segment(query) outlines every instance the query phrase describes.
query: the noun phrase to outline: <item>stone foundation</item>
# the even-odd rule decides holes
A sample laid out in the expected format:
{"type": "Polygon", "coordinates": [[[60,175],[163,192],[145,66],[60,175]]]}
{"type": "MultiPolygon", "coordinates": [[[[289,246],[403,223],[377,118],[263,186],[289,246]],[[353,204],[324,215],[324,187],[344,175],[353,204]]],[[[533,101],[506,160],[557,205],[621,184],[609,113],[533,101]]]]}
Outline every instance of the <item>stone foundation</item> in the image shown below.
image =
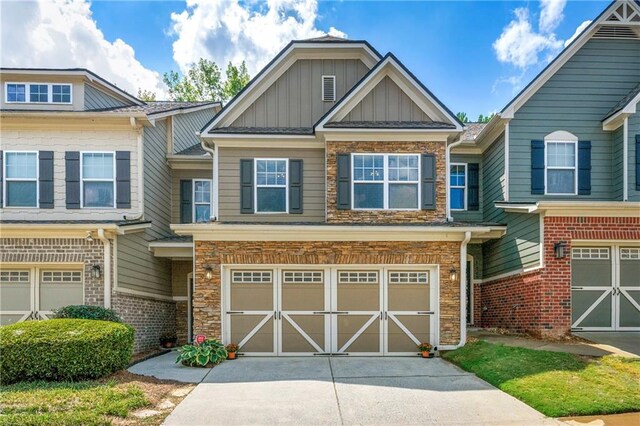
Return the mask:
{"type": "Polygon", "coordinates": [[[178,344],[185,344],[190,340],[188,334],[188,301],[176,301],[176,332],[178,339],[178,344]]]}

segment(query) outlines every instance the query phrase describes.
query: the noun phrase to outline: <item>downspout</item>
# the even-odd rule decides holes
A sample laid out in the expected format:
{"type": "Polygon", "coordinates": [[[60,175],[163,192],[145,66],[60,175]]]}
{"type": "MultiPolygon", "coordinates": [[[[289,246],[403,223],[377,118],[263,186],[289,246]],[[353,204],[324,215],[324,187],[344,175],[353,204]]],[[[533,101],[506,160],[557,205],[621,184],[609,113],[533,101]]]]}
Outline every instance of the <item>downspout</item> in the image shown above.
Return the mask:
{"type": "Polygon", "coordinates": [[[461,144],[464,141],[460,140],[450,144],[446,148],[445,163],[446,169],[446,198],[445,196],[446,204],[446,216],[448,222],[452,222],[453,218],[451,214],[450,203],[449,196],[450,198],[450,157],[451,149],[461,144]]]}
{"type": "Polygon", "coordinates": [[[111,243],[109,239],[105,236],[104,229],[98,229],[97,232],[98,239],[103,242],[104,248],[104,266],[103,277],[104,299],[104,307],[110,310],[111,306],[111,243]]]}
{"type": "Polygon", "coordinates": [[[628,201],[628,185],[629,187],[628,178],[628,132],[628,117],[625,117],[623,124],[623,173],[623,200],[624,202],[628,201]]]}
{"type": "Polygon", "coordinates": [[[467,245],[471,238],[471,232],[466,231],[460,249],[460,301],[461,299],[460,308],[460,341],[457,347],[462,347],[466,342],[466,304],[467,302],[466,297],[467,267],[466,269],[467,255],[467,245]]]}
{"type": "MultiPolygon", "coordinates": [[[[218,220],[218,157],[218,146],[215,144],[213,149],[209,148],[203,138],[201,138],[201,145],[206,152],[209,152],[212,157],[212,190],[211,203],[212,201],[210,220],[214,221],[218,220]]],[[[197,132],[196,136],[201,137],[201,133],[197,132]]]]}

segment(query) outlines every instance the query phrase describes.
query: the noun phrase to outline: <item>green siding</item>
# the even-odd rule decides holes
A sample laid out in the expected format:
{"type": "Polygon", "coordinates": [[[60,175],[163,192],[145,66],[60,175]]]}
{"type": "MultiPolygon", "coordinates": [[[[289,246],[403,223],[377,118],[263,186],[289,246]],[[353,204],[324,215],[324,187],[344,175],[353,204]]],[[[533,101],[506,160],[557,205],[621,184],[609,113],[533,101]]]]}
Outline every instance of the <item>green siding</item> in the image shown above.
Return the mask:
{"type": "Polygon", "coordinates": [[[502,210],[495,208],[494,203],[505,199],[504,188],[504,134],[501,134],[482,155],[482,169],[484,169],[483,177],[481,183],[483,190],[483,198],[482,205],[485,221],[497,222],[501,220],[502,210]]]}
{"type": "Polygon", "coordinates": [[[501,222],[507,224],[507,234],[501,238],[484,243],[482,248],[483,258],[483,274],[485,279],[494,276],[539,264],[540,242],[539,214],[502,213],[501,222]]]}
{"type": "Polygon", "coordinates": [[[480,187],[479,198],[480,206],[478,211],[451,211],[452,216],[455,221],[483,221],[483,174],[482,155],[471,155],[453,154],[452,152],[450,162],[453,163],[479,163],[479,177],[480,187]]]}
{"type": "Polygon", "coordinates": [[[200,144],[200,139],[195,133],[200,131],[206,123],[210,121],[215,114],[214,108],[210,108],[202,110],[183,114],[173,115],[173,138],[174,152],[178,152],[196,144],[200,144]]]}
{"type": "Polygon", "coordinates": [[[467,247],[467,254],[473,257],[473,264],[474,270],[473,279],[482,279],[483,275],[483,265],[482,248],[482,244],[469,244],[467,247]]]}
{"type": "Polygon", "coordinates": [[[628,118],[628,129],[629,133],[628,137],[629,147],[628,151],[629,177],[629,189],[628,194],[629,196],[628,201],[640,201],[640,191],[636,191],[636,139],[636,135],[640,134],[640,113],[637,113],[628,118]]]}
{"type": "Polygon", "coordinates": [[[84,106],[85,110],[105,109],[125,106],[130,105],[122,101],[99,90],[88,84],[84,84],[84,106]]]}
{"type": "Polygon", "coordinates": [[[632,40],[590,40],[518,110],[510,123],[510,202],[535,201],[542,199],[567,199],[614,200],[619,192],[612,173],[614,152],[611,132],[603,131],[601,121],[605,114],[640,81],[640,42],[632,40]],[[532,195],[530,189],[530,140],[540,140],[555,130],[563,130],[573,133],[580,140],[589,140],[592,144],[592,190],[589,196],[548,196],[532,195]]]}
{"type": "Polygon", "coordinates": [[[623,153],[624,135],[623,126],[621,126],[613,132],[612,137],[612,196],[613,200],[619,201],[623,201],[623,153]]]}
{"type": "Polygon", "coordinates": [[[165,161],[166,147],[166,120],[159,120],[154,127],[147,127],[144,131],[144,189],[145,219],[152,221],[152,227],[142,232],[129,235],[118,236],[117,246],[118,250],[118,285],[121,287],[163,295],[171,296],[171,264],[169,260],[156,258],[148,249],[148,243],[153,240],[171,235],[169,227],[171,216],[171,172],[165,161]]]}

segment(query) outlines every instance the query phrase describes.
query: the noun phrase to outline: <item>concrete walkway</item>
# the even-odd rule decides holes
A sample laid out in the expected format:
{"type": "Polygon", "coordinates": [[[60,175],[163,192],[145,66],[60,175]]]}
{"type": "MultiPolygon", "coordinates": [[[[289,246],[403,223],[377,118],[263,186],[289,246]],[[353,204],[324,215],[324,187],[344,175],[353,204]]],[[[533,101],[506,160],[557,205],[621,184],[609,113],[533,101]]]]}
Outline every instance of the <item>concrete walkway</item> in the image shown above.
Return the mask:
{"type": "Polygon", "coordinates": [[[174,363],[179,353],[175,351],[145,360],[128,368],[129,372],[136,374],[155,377],[164,380],[172,380],[189,383],[200,383],[211,370],[204,368],[193,368],[174,363]]]}
{"type": "MultiPolygon", "coordinates": [[[[622,344],[623,340],[619,337],[616,339],[612,336],[609,344],[569,341],[565,342],[561,341],[548,341],[521,336],[504,335],[483,329],[468,329],[468,337],[473,337],[493,343],[503,344],[507,346],[511,346],[527,348],[537,350],[543,350],[555,352],[563,352],[586,356],[599,357],[607,355],[616,355],[635,358],[640,355],[640,333],[632,332],[625,332],[629,340],[627,345],[622,344]],[[628,351],[635,342],[637,352],[628,351]]],[[[606,333],[573,333],[579,337],[594,341],[593,334],[621,334],[619,333],[608,332],[606,333]]]]}
{"type": "Polygon", "coordinates": [[[165,420],[165,425],[240,424],[270,425],[274,424],[353,425],[359,424],[482,425],[556,425],[562,423],[554,419],[549,419],[523,403],[470,374],[440,359],[400,358],[333,358],[325,357],[267,358],[253,357],[224,363],[207,372],[203,380],[165,420]]]}

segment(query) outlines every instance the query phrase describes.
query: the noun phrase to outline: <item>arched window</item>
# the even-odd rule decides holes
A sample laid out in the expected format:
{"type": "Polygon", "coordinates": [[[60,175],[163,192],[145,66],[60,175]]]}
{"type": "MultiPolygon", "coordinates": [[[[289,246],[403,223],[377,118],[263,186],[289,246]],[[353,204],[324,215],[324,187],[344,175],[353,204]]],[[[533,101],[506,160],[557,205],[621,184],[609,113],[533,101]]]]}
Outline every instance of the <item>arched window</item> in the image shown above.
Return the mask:
{"type": "Polygon", "coordinates": [[[554,194],[570,195],[577,195],[578,179],[577,166],[578,142],[578,137],[569,132],[560,130],[553,132],[544,137],[545,147],[545,194],[556,195],[554,194]]]}

